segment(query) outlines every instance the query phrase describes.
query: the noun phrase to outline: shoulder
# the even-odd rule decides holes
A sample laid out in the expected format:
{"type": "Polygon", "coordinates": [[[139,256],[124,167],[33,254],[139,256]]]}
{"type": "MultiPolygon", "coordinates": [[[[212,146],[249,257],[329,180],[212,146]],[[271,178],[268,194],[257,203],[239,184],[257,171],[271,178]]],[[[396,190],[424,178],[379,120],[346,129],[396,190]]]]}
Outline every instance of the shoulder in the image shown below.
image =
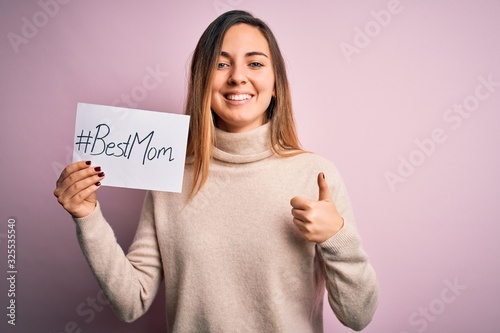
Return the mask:
{"type": "Polygon", "coordinates": [[[308,152],[304,152],[291,157],[286,157],[287,162],[302,170],[339,174],[338,170],[335,165],[332,161],[322,156],[315,153],[308,152]]]}
{"type": "Polygon", "coordinates": [[[293,156],[281,158],[280,162],[282,166],[279,171],[283,173],[281,176],[296,183],[300,187],[304,187],[307,183],[311,188],[312,193],[317,191],[317,178],[319,173],[323,173],[330,187],[337,190],[344,187],[344,182],[339,171],[334,163],[330,160],[318,154],[309,152],[305,152],[293,156]]]}

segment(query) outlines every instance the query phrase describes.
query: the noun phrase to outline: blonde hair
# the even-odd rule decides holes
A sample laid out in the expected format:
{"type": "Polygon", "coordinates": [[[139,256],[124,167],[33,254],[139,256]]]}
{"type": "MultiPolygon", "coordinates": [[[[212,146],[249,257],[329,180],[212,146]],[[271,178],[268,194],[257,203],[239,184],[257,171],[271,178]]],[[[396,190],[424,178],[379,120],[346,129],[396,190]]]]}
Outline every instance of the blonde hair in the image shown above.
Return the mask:
{"type": "Polygon", "coordinates": [[[248,24],[259,29],[268,42],[275,75],[275,95],[272,99],[266,111],[266,121],[271,121],[271,141],[274,152],[281,156],[292,156],[303,152],[299,142],[293,117],[290,89],[286,73],[285,63],[276,39],[268,26],[261,20],[244,11],[235,10],[224,13],[209,25],[202,35],[194,51],[190,68],[188,92],[185,113],[191,116],[187,146],[187,155],[194,167],[194,176],[190,197],[194,196],[200,190],[207,180],[214,142],[215,131],[214,118],[211,108],[211,83],[221,50],[223,39],[228,29],[236,24],[248,24]]]}

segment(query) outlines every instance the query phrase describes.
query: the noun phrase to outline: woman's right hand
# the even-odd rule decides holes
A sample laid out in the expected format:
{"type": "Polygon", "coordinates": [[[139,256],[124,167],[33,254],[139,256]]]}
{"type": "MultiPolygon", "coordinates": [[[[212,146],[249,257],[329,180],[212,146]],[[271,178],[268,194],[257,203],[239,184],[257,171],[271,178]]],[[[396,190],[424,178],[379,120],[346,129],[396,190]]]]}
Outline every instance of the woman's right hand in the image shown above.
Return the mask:
{"type": "Polygon", "coordinates": [[[80,161],[69,165],[64,169],[56,183],[56,188],[54,194],[59,202],[63,207],[67,211],[74,217],[78,218],[87,216],[93,212],[97,203],[96,191],[101,185],[100,181],[104,178],[105,174],[101,171],[101,167],[92,167],[90,161],[80,161]]]}

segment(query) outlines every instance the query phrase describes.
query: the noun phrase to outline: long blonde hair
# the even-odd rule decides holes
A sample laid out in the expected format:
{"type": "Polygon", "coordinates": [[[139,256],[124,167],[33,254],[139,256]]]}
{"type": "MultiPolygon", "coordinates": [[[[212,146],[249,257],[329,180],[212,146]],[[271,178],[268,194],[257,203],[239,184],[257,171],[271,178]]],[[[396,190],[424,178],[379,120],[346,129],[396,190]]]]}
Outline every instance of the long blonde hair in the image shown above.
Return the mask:
{"type": "Polygon", "coordinates": [[[190,70],[188,92],[185,113],[191,117],[187,146],[187,155],[194,167],[194,177],[190,197],[194,196],[201,188],[207,180],[214,142],[215,131],[214,118],[211,108],[211,83],[221,50],[223,39],[228,29],[236,24],[248,24],[259,29],[268,42],[275,75],[275,95],[272,99],[266,111],[266,121],[271,121],[271,141],[274,152],[281,156],[292,156],[303,152],[299,142],[293,117],[291,97],[284,60],[275,37],[266,23],[245,11],[236,10],[227,12],[221,15],[209,25],[202,35],[193,54],[190,70]]]}

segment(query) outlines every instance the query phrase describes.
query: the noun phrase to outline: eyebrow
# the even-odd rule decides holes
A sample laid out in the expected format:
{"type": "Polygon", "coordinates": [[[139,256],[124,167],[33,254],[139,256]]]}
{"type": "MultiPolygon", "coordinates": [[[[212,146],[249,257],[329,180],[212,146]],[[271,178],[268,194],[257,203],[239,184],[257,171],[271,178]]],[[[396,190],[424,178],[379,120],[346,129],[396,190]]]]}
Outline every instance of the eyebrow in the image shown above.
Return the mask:
{"type": "MultiPolygon", "coordinates": [[[[245,57],[249,57],[257,55],[263,56],[267,58],[269,58],[265,53],[257,51],[253,51],[245,54],[245,57]]],[[[228,52],[224,51],[221,51],[221,56],[228,57],[226,58],[231,58],[231,56],[228,52]]]]}

